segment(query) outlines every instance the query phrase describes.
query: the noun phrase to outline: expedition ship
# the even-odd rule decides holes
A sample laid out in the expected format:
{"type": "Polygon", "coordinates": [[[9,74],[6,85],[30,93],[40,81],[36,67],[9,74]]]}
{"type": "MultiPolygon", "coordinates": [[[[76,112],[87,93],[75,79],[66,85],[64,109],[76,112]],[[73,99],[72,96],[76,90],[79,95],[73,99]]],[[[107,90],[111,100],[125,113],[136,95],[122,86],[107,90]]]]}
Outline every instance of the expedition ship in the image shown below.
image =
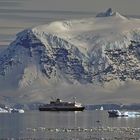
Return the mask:
{"type": "Polygon", "coordinates": [[[86,108],[80,103],[75,102],[77,101],[71,102],[65,102],[61,100],[58,98],[56,100],[52,101],[51,100],[49,104],[44,104],[40,106],[39,107],[39,111],[82,111],[86,108]]]}

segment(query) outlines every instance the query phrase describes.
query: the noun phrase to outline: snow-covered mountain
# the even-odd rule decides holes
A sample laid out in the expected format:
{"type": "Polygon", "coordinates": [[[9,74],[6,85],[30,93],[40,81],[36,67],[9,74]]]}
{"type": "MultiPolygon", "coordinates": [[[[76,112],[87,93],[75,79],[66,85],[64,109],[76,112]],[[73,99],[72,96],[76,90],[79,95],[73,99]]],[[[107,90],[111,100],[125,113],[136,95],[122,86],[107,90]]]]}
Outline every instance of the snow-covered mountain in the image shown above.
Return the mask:
{"type": "Polygon", "coordinates": [[[116,12],[113,12],[112,9],[108,9],[105,13],[100,13],[94,18],[89,18],[78,20],[70,20],[58,21],[45,25],[38,26],[31,29],[27,29],[17,34],[16,40],[10,44],[6,50],[0,54],[0,87],[4,89],[5,88],[9,88],[19,89],[28,87],[32,86],[36,82],[42,83],[47,86],[51,85],[64,84],[68,85],[71,84],[85,85],[89,84],[94,85],[110,86],[115,85],[120,85],[126,82],[131,80],[136,81],[140,81],[140,19],[127,18],[123,16],[116,12]]]}
{"type": "Polygon", "coordinates": [[[107,17],[116,15],[116,12],[113,12],[111,8],[109,8],[106,12],[102,12],[97,14],[96,17],[107,17]]]}

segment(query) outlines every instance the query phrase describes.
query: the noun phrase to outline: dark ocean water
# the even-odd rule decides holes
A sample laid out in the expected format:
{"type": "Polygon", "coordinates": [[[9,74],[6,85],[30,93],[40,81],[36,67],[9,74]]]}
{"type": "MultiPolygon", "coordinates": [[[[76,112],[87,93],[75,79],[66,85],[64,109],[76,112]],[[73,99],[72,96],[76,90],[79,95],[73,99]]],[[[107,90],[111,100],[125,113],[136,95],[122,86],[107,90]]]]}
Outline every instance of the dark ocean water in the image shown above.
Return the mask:
{"type": "Polygon", "coordinates": [[[85,139],[111,139],[140,139],[140,117],[132,118],[109,118],[107,112],[105,111],[94,111],[72,112],[42,112],[37,111],[33,112],[27,112],[23,114],[10,114],[6,113],[0,114],[0,139],[50,139],[57,140],[61,139],[62,140],[71,139],[75,140],[80,139],[78,140],[85,139]]]}

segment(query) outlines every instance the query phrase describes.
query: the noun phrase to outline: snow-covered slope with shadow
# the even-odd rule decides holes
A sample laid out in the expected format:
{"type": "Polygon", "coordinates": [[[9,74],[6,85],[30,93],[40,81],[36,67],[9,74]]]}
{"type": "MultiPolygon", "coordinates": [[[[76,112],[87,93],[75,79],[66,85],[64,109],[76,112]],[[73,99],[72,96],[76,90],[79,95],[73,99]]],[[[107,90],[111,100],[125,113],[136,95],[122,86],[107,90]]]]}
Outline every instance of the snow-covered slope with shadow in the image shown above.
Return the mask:
{"type": "Polygon", "coordinates": [[[120,87],[128,82],[139,83],[140,79],[140,19],[127,18],[116,12],[113,12],[112,9],[108,9],[105,13],[101,13],[97,14],[96,18],[92,18],[77,20],[71,20],[57,21],[46,25],[42,25],[29,29],[23,31],[18,34],[16,40],[9,45],[9,47],[0,54],[0,86],[2,90],[14,91],[16,97],[20,96],[23,100],[24,98],[32,100],[42,100],[47,94],[50,96],[52,92],[55,92],[55,87],[59,86],[66,87],[70,85],[98,86],[107,89],[120,87]],[[20,95],[15,93],[20,92],[20,95]]]}

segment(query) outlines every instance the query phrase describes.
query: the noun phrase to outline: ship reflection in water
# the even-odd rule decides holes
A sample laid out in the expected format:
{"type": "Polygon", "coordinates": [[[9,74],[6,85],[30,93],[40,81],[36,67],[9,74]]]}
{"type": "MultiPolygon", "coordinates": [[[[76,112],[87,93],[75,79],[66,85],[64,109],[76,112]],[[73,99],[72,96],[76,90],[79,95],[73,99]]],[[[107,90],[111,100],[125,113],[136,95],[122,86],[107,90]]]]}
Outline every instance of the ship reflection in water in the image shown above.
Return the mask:
{"type": "Polygon", "coordinates": [[[65,102],[61,100],[58,98],[56,100],[50,101],[50,104],[44,104],[40,106],[39,105],[39,110],[42,111],[82,111],[86,108],[80,103],[77,103],[75,99],[74,102],[65,102]]]}

